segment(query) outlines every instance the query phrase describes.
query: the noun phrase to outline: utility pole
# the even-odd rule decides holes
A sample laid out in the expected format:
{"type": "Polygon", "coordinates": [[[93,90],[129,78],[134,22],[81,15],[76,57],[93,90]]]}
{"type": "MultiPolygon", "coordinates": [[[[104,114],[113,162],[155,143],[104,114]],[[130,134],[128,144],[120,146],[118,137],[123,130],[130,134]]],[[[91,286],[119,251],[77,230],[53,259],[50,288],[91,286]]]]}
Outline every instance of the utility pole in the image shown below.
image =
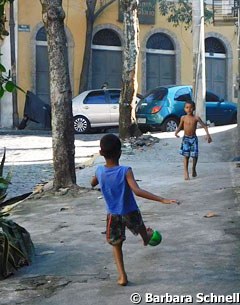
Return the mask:
{"type": "Polygon", "coordinates": [[[237,0],[237,6],[234,6],[233,10],[234,10],[235,14],[237,10],[237,46],[238,64],[238,72],[237,81],[238,85],[237,89],[238,93],[237,114],[237,138],[235,150],[235,159],[233,160],[240,161],[240,0],[237,0]]]}
{"type": "MultiPolygon", "coordinates": [[[[15,30],[14,11],[14,0],[13,0],[11,1],[10,2],[10,13],[9,20],[10,36],[10,40],[11,60],[11,74],[13,83],[16,84],[16,65],[15,36],[15,30]]],[[[12,93],[12,97],[13,115],[13,127],[18,127],[19,123],[18,107],[17,102],[17,91],[15,88],[12,93]]]]}
{"type": "Polygon", "coordinates": [[[204,0],[193,0],[192,4],[192,8],[193,38],[193,92],[194,100],[196,104],[196,114],[200,116],[205,123],[206,121],[206,109],[205,105],[206,93],[206,85],[205,62],[205,42],[204,19],[204,0]]]}

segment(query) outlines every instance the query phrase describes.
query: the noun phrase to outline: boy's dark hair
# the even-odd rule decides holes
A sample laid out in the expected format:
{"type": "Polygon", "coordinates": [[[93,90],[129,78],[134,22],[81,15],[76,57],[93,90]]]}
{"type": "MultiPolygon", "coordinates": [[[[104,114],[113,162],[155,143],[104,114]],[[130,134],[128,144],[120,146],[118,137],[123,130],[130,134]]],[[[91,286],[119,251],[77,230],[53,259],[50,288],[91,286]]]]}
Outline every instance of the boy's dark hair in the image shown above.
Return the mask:
{"type": "Polygon", "coordinates": [[[190,100],[186,100],[185,104],[189,104],[192,105],[194,111],[196,109],[195,102],[189,99],[190,100]]]}
{"type": "Polygon", "coordinates": [[[103,136],[100,141],[101,155],[105,157],[106,158],[113,158],[118,157],[120,152],[121,152],[121,142],[120,140],[116,135],[112,134],[108,134],[104,136],[103,136]]]}

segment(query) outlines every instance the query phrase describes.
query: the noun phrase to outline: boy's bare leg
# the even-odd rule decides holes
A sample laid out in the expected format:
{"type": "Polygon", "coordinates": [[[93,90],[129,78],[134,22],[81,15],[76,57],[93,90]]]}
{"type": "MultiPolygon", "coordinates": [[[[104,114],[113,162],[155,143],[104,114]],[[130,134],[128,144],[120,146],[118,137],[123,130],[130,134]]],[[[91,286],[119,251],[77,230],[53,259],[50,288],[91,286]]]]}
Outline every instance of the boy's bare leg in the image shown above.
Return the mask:
{"type": "Polygon", "coordinates": [[[144,244],[144,246],[147,246],[149,242],[149,240],[150,240],[153,233],[153,230],[149,228],[147,230],[144,224],[139,230],[139,233],[143,240],[144,244]]]}
{"type": "Polygon", "coordinates": [[[192,177],[197,177],[196,167],[198,159],[196,156],[194,159],[193,157],[193,162],[192,173],[192,177]]]}
{"type": "Polygon", "coordinates": [[[117,283],[122,286],[126,286],[128,282],[127,277],[127,275],[124,268],[124,263],[123,259],[122,246],[123,243],[122,242],[116,245],[113,245],[113,253],[115,261],[119,275],[119,277],[117,283]]]}
{"type": "Polygon", "coordinates": [[[185,180],[189,180],[190,179],[189,176],[188,167],[189,161],[189,157],[185,156],[184,159],[184,176],[185,180]]]}

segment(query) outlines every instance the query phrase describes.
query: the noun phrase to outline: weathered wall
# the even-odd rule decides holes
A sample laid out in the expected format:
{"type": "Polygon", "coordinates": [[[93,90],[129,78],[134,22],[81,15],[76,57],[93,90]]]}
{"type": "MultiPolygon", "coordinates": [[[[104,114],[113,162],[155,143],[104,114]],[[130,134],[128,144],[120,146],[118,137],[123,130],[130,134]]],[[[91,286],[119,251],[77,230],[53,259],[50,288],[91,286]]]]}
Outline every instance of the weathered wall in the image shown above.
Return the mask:
{"type": "MultiPolygon", "coordinates": [[[[163,30],[167,33],[172,34],[176,42],[175,46],[178,54],[177,67],[177,83],[186,84],[192,83],[193,76],[192,59],[192,36],[191,29],[185,31],[184,26],[174,27],[166,21],[165,17],[160,16],[156,7],[156,16],[155,25],[140,25],[140,49],[138,73],[138,79],[139,87],[138,92],[144,92],[146,76],[144,71],[146,54],[145,53],[145,42],[150,33],[163,30]]],[[[20,86],[26,90],[34,88],[33,65],[34,60],[33,43],[37,26],[40,27],[41,21],[41,6],[39,1],[25,0],[25,4],[18,7],[19,11],[19,24],[26,24],[30,26],[30,32],[18,32],[19,41],[18,42],[19,49],[18,56],[18,82],[20,86]]],[[[80,73],[81,69],[85,39],[85,1],[68,0],[64,0],[63,4],[66,15],[65,23],[72,36],[73,42],[71,57],[72,57],[72,76],[71,80],[73,87],[73,97],[77,94],[78,90],[80,73]]],[[[232,64],[229,71],[233,77],[228,84],[228,95],[233,97],[233,85],[237,71],[236,44],[237,39],[234,26],[216,27],[212,25],[206,25],[205,29],[206,35],[211,32],[221,36],[228,42],[233,51],[227,55],[232,56],[231,60],[232,64]]],[[[111,25],[122,31],[122,23],[118,21],[118,2],[114,3],[101,14],[95,23],[95,27],[103,25],[111,25]]],[[[19,93],[19,113],[21,118],[23,110],[25,98],[23,93],[19,93]]]]}

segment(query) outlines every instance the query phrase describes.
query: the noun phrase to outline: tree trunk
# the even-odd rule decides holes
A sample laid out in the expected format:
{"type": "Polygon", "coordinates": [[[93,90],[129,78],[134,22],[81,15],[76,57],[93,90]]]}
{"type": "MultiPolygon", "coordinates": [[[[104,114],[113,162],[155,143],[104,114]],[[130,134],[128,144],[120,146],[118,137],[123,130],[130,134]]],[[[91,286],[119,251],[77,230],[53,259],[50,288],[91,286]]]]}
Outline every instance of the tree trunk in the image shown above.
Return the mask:
{"type": "Polygon", "coordinates": [[[72,113],[72,96],[67,59],[65,55],[66,49],[66,37],[64,27],[64,22],[65,14],[62,7],[62,0],[40,0],[42,5],[42,17],[47,33],[50,79],[51,106],[52,112],[52,132],[53,154],[54,176],[53,186],[56,190],[63,187],[71,187],[76,183],[75,164],[74,157],[75,153],[73,120],[72,113]]]}
{"type": "MultiPolygon", "coordinates": [[[[10,4],[9,24],[10,32],[10,40],[11,60],[11,66],[12,80],[15,85],[17,83],[16,66],[16,57],[15,38],[15,29],[14,10],[14,1],[11,1],[10,4]]],[[[17,94],[17,90],[15,88],[12,93],[13,116],[13,127],[15,127],[15,128],[19,126],[18,104],[17,94]]]]}
{"type": "Polygon", "coordinates": [[[139,26],[137,14],[138,0],[121,0],[121,4],[123,9],[123,13],[124,19],[123,24],[124,28],[123,31],[124,37],[123,60],[122,84],[122,88],[119,107],[120,107],[119,126],[119,134],[120,138],[124,140],[133,136],[139,136],[141,133],[137,126],[136,122],[135,109],[135,104],[138,84],[137,81],[137,63],[139,51],[139,26]]]}
{"type": "Polygon", "coordinates": [[[87,8],[86,13],[86,27],[85,44],[83,62],[80,78],[79,87],[79,93],[80,93],[88,89],[89,80],[90,60],[92,37],[94,23],[97,17],[109,6],[114,2],[117,0],[110,0],[101,5],[99,9],[95,12],[97,1],[98,0],[86,0],[86,4],[87,8]]]}
{"type": "Polygon", "coordinates": [[[238,15],[238,26],[237,45],[238,63],[238,76],[237,80],[238,88],[237,110],[237,137],[235,147],[235,156],[234,160],[236,161],[240,161],[240,1],[238,4],[237,17],[238,15]]]}
{"type": "Polygon", "coordinates": [[[86,11],[86,24],[87,22],[86,29],[85,47],[84,52],[83,63],[80,78],[79,89],[79,93],[80,93],[88,89],[89,74],[90,60],[92,37],[94,21],[94,12],[96,4],[96,0],[95,0],[93,4],[92,2],[90,7],[88,4],[88,7],[86,11]]]}
{"type": "Polygon", "coordinates": [[[192,18],[193,26],[192,24],[193,32],[193,81],[194,101],[196,104],[196,114],[201,117],[201,118],[206,124],[206,107],[205,103],[206,97],[206,86],[205,63],[205,50],[204,27],[204,5],[203,0],[192,1],[192,14],[193,14],[192,18]]]}
{"type": "MultiPolygon", "coordinates": [[[[235,156],[234,160],[236,161],[240,161],[240,85],[238,82],[238,97],[237,114],[237,137],[235,147],[235,156]]],[[[238,60],[240,60],[239,58],[238,60]]]]}

